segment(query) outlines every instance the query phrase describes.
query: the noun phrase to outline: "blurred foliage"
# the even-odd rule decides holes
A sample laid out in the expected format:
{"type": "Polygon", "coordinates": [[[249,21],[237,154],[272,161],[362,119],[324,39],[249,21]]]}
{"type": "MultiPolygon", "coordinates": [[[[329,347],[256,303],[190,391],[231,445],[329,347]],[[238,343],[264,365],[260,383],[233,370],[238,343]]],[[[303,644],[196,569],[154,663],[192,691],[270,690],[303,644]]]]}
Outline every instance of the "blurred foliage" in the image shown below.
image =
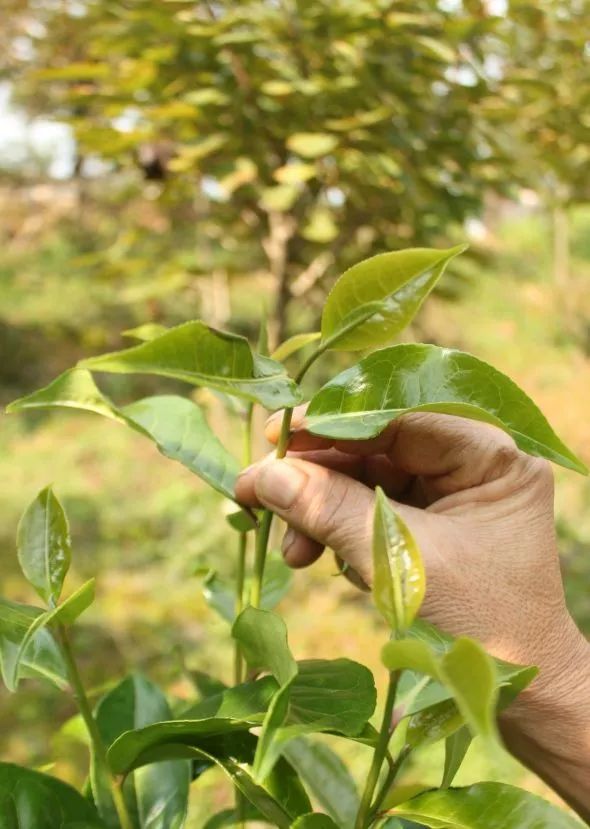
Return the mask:
{"type": "Polygon", "coordinates": [[[111,247],[94,257],[104,274],[150,280],[150,292],[162,281],[173,290],[184,286],[192,274],[238,275],[253,270],[269,271],[276,284],[273,297],[275,329],[284,335],[293,296],[318,310],[331,276],[369,254],[410,244],[437,244],[480,210],[485,193],[491,189],[508,195],[521,185],[533,186],[553,203],[565,204],[585,199],[589,194],[588,103],[589,58],[586,43],[587,0],[549,0],[542,4],[512,0],[504,13],[494,13],[499,4],[475,0],[461,2],[368,0],[248,0],[232,2],[72,0],[64,3],[6,0],[9,20],[4,75],[14,83],[16,99],[28,112],[68,121],[74,127],[78,150],[74,173],[84,182],[96,174],[109,181],[109,203],[120,192],[120,204],[139,199],[135,210],[121,210],[111,247]]]}

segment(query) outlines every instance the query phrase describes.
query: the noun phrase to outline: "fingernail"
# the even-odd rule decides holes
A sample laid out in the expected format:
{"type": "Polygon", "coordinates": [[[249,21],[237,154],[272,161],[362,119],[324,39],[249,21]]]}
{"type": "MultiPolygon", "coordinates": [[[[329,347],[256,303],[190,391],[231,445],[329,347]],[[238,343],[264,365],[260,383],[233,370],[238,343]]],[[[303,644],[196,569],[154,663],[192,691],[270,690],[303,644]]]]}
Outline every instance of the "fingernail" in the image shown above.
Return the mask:
{"type": "Polygon", "coordinates": [[[296,531],[292,528],[288,528],[283,538],[281,547],[282,553],[285,559],[288,557],[289,550],[295,541],[297,536],[296,531]]]}
{"type": "Polygon", "coordinates": [[[292,506],[305,484],[307,476],[299,469],[286,462],[280,461],[271,461],[263,466],[258,473],[255,486],[256,494],[266,505],[280,509],[288,509],[292,506]]]}

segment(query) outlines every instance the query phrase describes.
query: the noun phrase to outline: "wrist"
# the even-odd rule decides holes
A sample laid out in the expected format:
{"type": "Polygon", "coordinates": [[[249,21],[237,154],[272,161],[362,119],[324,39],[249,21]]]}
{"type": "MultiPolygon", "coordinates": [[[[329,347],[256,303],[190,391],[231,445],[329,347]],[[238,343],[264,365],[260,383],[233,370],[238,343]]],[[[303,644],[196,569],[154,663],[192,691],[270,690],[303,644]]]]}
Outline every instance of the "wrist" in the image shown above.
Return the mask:
{"type": "Polygon", "coordinates": [[[546,641],[536,660],[540,673],[533,682],[500,717],[500,727],[508,747],[513,754],[548,783],[586,819],[590,816],[590,796],[586,794],[590,777],[590,646],[568,615],[551,641],[546,641]]]}

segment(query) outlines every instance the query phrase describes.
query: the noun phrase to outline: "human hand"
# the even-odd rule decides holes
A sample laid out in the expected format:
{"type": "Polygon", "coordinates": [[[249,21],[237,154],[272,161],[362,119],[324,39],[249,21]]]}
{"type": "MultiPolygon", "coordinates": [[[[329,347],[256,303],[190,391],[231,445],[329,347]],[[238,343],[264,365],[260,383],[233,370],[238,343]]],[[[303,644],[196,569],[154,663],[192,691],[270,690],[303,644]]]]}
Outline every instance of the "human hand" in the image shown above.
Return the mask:
{"type": "MultiPolygon", "coordinates": [[[[417,412],[393,421],[381,435],[370,441],[331,441],[306,433],[304,409],[295,411],[289,456],[286,460],[267,459],[247,469],[237,481],[237,495],[241,502],[251,507],[264,506],[274,511],[290,525],[283,543],[284,558],[293,567],[307,566],[317,560],[327,545],[370,585],[372,574],[371,540],[375,485],[381,485],[417,539],[426,566],[427,588],[421,615],[451,634],[474,636],[496,656],[515,662],[540,666],[540,676],[505,717],[507,736],[518,754],[570,798],[571,769],[562,775],[562,763],[556,768],[540,767],[535,756],[540,748],[548,754],[555,741],[563,742],[563,729],[577,730],[575,741],[580,742],[580,708],[583,718],[583,744],[579,748],[590,772],[590,714],[586,700],[590,687],[590,650],[566,609],[560,573],[554,525],[552,470],[546,461],[523,454],[506,433],[492,426],[447,415],[417,412]],[[549,717],[544,731],[538,720],[549,717]]],[[[267,437],[276,444],[281,420],[275,415],[267,424],[267,437]]]]}

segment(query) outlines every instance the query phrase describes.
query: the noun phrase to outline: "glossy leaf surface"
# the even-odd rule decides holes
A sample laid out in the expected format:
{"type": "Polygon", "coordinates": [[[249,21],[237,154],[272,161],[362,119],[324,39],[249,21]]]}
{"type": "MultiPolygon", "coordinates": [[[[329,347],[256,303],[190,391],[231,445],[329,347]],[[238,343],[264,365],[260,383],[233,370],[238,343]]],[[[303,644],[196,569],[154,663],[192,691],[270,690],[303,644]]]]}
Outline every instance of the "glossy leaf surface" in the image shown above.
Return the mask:
{"type": "Polygon", "coordinates": [[[17,689],[19,679],[29,676],[44,678],[63,688],[67,681],[67,673],[60,650],[49,631],[40,627],[28,641],[28,645],[23,650],[21,647],[23,640],[34,621],[45,613],[41,609],[0,599],[0,666],[4,683],[11,692],[17,689]]]}
{"type": "Polygon", "coordinates": [[[95,598],[95,579],[93,578],[86,582],[65,600],[58,605],[58,607],[49,614],[46,624],[50,625],[57,624],[70,625],[87,609],[91,606],[95,598]]]}
{"type": "Polygon", "coordinates": [[[581,829],[580,822],[546,801],[537,796],[512,786],[499,783],[481,783],[469,787],[436,791],[425,793],[395,808],[393,814],[421,823],[433,829],[581,829]]]}
{"type": "MultiPolygon", "coordinates": [[[[182,826],[186,815],[190,777],[190,764],[185,760],[171,760],[139,769],[125,782],[124,792],[125,798],[137,807],[137,822],[140,829],[165,829],[182,826]]],[[[114,688],[100,701],[96,711],[96,719],[105,744],[109,745],[125,732],[171,717],[169,706],[162,692],[150,681],[139,675],[131,675],[114,688]]],[[[97,766],[93,761],[91,775],[94,796],[102,816],[108,826],[118,827],[117,818],[108,788],[101,779],[97,766]]]]}
{"type": "Polygon", "coordinates": [[[68,522],[63,508],[49,486],[41,491],[37,497],[29,506],[23,515],[18,526],[17,539],[18,559],[24,575],[39,595],[50,606],[54,606],[60,596],[64,580],[71,561],[71,548],[68,522]]]}
{"type": "Polygon", "coordinates": [[[93,805],[72,787],[53,777],[8,763],[0,763],[0,826],[4,829],[105,829],[93,805]]]}
{"type": "Polygon", "coordinates": [[[306,428],[312,433],[338,439],[366,439],[376,436],[392,421],[406,412],[429,411],[465,417],[494,424],[508,432],[522,451],[545,458],[586,475],[587,468],[560,440],[534,402],[510,379],[486,363],[466,353],[430,345],[404,344],[377,351],[329,381],[312,399],[307,411],[306,428]]]}
{"type": "Polygon", "coordinates": [[[297,404],[300,400],[298,390],[281,365],[269,359],[253,354],[247,340],[237,335],[212,329],[200,321],[186,323],[171,329],[153,339],[128,349],[87,359],[79,363],[80,367],[96,371],[119,373],[143,373],[170,377],[210,388],[256,402],[272,410],[297,404]]]}
{"type": "Polygon", "coordinates": [[[326,812],[342,829],[350,829],[354,823],[354,818],[358,810],[359,800],[355,782],[341,758],[322,742],[311,740],[305,737],[299,737],[288,743],[283,749],[283,753],[297,771],[311,793],[326,812]]]}
{"type": "Polygon", "coordinates": [[[411,625],[423,601],[425,590],[425,573],[419,549],[413,536],[404,521],[395,511],[381,488],[377,486],[373,526],[373,597],[377,608],[393,631],[401,634],[411,625]]]}
{"type": "Polygon", "coordinates": [[[234,484],[240,466],[211,430],[200,408],[189,399],[174,395],[164,395],[145,398],[120,409],[99,391],[91,374],[84,369],[73,369],[60,376],[46,387],[14,402],[7,409],[12,412],[30,409],[67,407],[94,412],[127,425],[152,440],[163,455],[181,463],[226,497],[234,499],[234,484]]]}
{"type": "Polygon", "coordinates": [[[434,287],[449,261],[464,250],[465,245],[445,250],[437,250],[422,248],[410,249],[380,254],[354,265],[339,278],[327,297],[322,317],[322,341],[330,344],[330,348],[341,350],[357,350],[384,344],[400,332],[412,319],[429,293],[434,287]]]}

